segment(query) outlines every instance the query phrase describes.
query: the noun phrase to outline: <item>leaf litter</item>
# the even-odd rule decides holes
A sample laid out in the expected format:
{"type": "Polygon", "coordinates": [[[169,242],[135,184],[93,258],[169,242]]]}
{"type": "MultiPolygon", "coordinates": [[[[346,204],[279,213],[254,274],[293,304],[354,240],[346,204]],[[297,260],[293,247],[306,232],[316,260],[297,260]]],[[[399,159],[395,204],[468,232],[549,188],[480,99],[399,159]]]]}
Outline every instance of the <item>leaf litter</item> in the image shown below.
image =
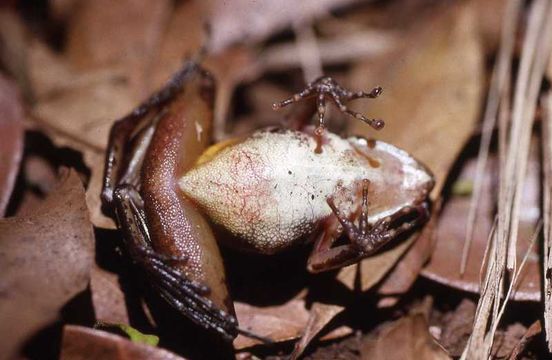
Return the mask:
{"type": "Polygon", "coordinates": [[[7,218],[0,220],[0,266],[2,274],[2,299],[0,303],[2,348],[2,353],[8,357],[15,356],[24,342],[40,329],[56,321],[62,308],[70,300],[88,286],[94,255],[94,236],[84,198],[84,190],[80,180],[74,171],[64,170],[60,176],[60,182],[50,195],[25,216],[7,218]]]}
{"type": "MultiPolygon", "coordinates": [[[[491,116],[481,116],[485,88],[496,79],[486,67],[501,42],[499,24],[504,16],[503,3],[493,0],[441,4],[428,0],[360,4],[358,1],[326,1],[300,6],[294,3],[279,3],[278,10],[266,4],[221,1],[122,1],[112,6],[104,1],[50,1],[50,18],[33,23],[33,17],[21,17],[21,8],[0,7],[1,68],[18,82],[27,116],[23,122],[27,129],[46,135],[56,146],[80,152],[87,169],[80,168],[80,178],[71,173],[75,185],[83,180],[87,186],[75,212],[75,203],[66,203],[64,217],[84,212],[96,227],[96,265],[90,260],[65,265],[67,273],[80,279],[67,297],[58,298],[50,317],[22,320],[19,341],[10,341],[11,351],[17,351],[25,339],[56,319],[51,316],[90,283],[88,309],[95,320],[120,324],[144,333],[159,333],[162,348],[152,348],[100,330],[66,324],[59,344],[62,359],[101,353],[112,358],[181,358],[193,345],[172,342],[157,308],[128,262],[121,260],[120,235],[112,230],[114,224],[100,213],[100,194],[104,151],[111,122],[129,112],[178,69],[183,59],[205,50],[204,63],[220,83],[215,103],[217,138],[282,121],[269,110],[272,99],[291,92],[323,70],[352,88],[385,87],[383,98],[362,104],[355,109],[386,120],[386,128],[377,134],[352,122],[346,132],[379,138],[406,149],[434,170],[437,185],[433,193],[432,221],[421,231],[369,259],[328,275],[310,277],[303,271],[290,271],[303,265],[291,256],[289,282],[271,283],[273,290],[259,280],[247,286],[234,286],[238,318],[242,327],[262,335],[268,335],[278,344],[263,345],[239,336],[234,344],[240,356],[276,358],[291,353],[295,358],[333,358],[330,354],[349,354],[351,358],[392,358],[394,353],[399,359],[426,353],[428,359],[460,355],[475,315],[477,325],[483,317],[481,310],[466,313],[442,300],[426,305],[422,315],[414,305],[421,292],[444,291],[437,285],[417,277],[422,274],[443,284],[457,299],[465,299],[465,293],[454,293],[453,287],[478,293],[479,265],[484,256],[492,216],[474,216],[474,246],[464,276],[458,276],[463,229],[470,202],[457,193],[449,197],[448,186],[482,117],[502,124],[498,132],[502,140],[506,133],[503,123],[510,113],[503,88],[491,116]],[[446,325],[457,311],[464,321],[456,331],[446,325]],[[63,32],[63,42],[52,42],[51,34],[63,32]],[[442,253],[443,244],[454,244],[452,251],[442,253]],[[444,312],[445,316],[436,322],[434,314],[444,312]],[[210,20],[209,31],[205,31],[204,18],[210,20]]],[[[530,196],[521,185],[526,166],[530,174],[538,172],[538,156],[529,150],[530,129],[510,130],[521,143],[507,158],[504,144],[498,146],[498,155],[479,165],[472,193],[480,194],[478,211],[491,212],[495,183],[484,182],[494,162],[503,169],[506,159],[516,162],[508,165],[513,183],[501,190],[500,204],[510,203],[513,219],[528,213],[525,198],[538,199],[539,175],[531,175],[530,196]]],[[[516,319],[498,326],[499,298],[508,294],[495,286],[492,328],[478,357],[513,358],[527,354],[540,331],[533,318],[516,319]],[[509,343],[499,353],[494,343],[509,343]]],[[[56,167],[40,156],[26,156],[14,193],[10,186],[4,187],[5,197],[24,197],[19,218],[32,217],[58,190],[51,190],[56,167]]],[[[526,104],[514,99],[512,116],[525,124],[534,118],[538,87],[546,64],[543,47],[530,56],[522,45],[519,74],[528,74],[525,82],[531,96],[526,104]],[[531,56],[542,59],[531,76],[527,70],[531,56]]],[[[512,299],[539,292],[538,250],[535,246],[522,270],[512,273],[512,299]]],[[[518,226],[503,217],[498,226],[499,233],[506,227],[511,239],[519,239],[517,247],[522,253],[534,232],[535,218],[518,226]]],[[[516,243],[510,240],[504,257],[510,269],[523,268],[514,262],[516,243]]],[[[483,121],[483,150],[496,133],[494,123],[483,121]]],[[[22,157],[14,148],[4,152],[15,159],[9,174],[13,180],[22,157]]],[[[544,191],[544,237],[549,238],[549,202],[544,191]]],[[[487,266],[493,263],[493,249],[487,250],[487,266]]],[[[502,64],[501,80],[512,70],[502,64]]],[[[530,29],[537,29],[535,16],[529,18],[530,29]]],[[[274,271],[269,263],[259,273],[274,271]]],[[[544,9],[546,1],[532,1],[544,9]]],[[[489,277],[495,267],[482,273],[489,277]]],[[[517,47],[509,51],[517,58],[517,47]]]]}

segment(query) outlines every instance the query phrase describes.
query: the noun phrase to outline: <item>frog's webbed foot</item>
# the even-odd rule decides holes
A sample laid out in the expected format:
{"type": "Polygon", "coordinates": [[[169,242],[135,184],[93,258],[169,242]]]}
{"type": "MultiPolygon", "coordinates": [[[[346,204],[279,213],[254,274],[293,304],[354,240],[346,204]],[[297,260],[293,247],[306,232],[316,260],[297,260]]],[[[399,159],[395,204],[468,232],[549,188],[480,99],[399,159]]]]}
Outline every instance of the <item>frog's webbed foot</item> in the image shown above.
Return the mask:
{"type": "Polygon", "coordinates": [[[333,198],[328,198],[327,202],[335,216],[328,227],[315,244],[315,248],[309,259],[308,268],[310,272],[318,272],[349,265],[375,253],[383,246],[393,239],[427,220],[429,216],[428,204],[424,202],[414,205],[403,207],[394,213],[379,220],[372,226],[368,221],[368,190],[369,182],[364,179],[363,188],[361,213],[357,225],[345,214],[336,207],[333,198]],[[331,247],[334,241],[340,236],[344,230],[350,240],[349,244],[331,247]],[[403,221],[400,225],[392,226],[402,219],[410,219],[403,221]],[[343,229],[337,230],[339,223],[343,229]]]}
{"type": "Polygon", "coordinates": [[[141,197],[134,187],[130,185],[121,185],[115,189],[114,194],[117,218],[123,229],[127,229],[125,233],[126,247],[132,260],[142,267],[150,279],[150,283],[156,288],[164,299],[175,308],[200,326],[218,333],[227,341],[231,341],[236,337],[238,330],[238,323],[234,316],[218,308],[207,297],[210,291],[208,287],[196,281],[191,280],[183,273],[175,269],[172,263],[186,261],[186,258],[177,258],[156,253],[150,244],[149,236],[144,216],[141,197]]]}
{"type": "Polygon", "coordinates": [[[377,130],[381,129],[384,125],[384,121],[379,119],[370,119],[359,113],[351,110],[345,105],[348,101],[360,98],[377,98],[382,92],[382,88],[378,86],[374,88],[369,92],[360,91],[354,92],[342,87],[331,77],[327,76],[323,76],[308,84],[306,88],[300,92],[295,94],[289,98],[273,104],[273,109],[277,110],[283,107],[298,101],[316,96],[316,108],[319,123],[315,133],[319,139],[322,136],[325,126],[324,120],[326,108],[325,99],[333,101],[340,111],[366,123],[377,130]]]}

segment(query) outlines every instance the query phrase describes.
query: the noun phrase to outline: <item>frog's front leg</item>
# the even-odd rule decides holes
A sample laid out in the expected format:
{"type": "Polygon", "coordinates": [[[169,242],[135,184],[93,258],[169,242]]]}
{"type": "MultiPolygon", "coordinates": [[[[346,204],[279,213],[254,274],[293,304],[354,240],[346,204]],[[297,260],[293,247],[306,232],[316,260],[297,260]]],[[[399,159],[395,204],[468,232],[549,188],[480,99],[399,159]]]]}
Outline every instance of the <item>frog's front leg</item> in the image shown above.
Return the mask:
{"type": "Polygon", "coordinates": [[[394,213],[377,221],[373,226],[368,221],[368,202],[367,198],[369,182],[364,180],[363,185],[361,213],[359,217],[358,226],[339,209],[335,205],[332,196],[327,201],[333,212],[333,216],[329,218],[325,224],[325,228],[316,242],[308,261],[308,270],[315,273],[349,265],[375,253],[383,246],[393,239],[427,220],[429,213],[426,202],[405,206],[394,213]],[[344,230],[350,240],[349,244],[332,247],[335,240],[341,235],[344,230]],[[391,226],[399,220],[412,215],[416,217],[397,226],[391,226]]]}
{"type": "Polygon", "coordinates": [[[351,91],[342,87],[331,77],[327,76],[323,76],[308,84],[306,88],[300,92],[295,94],[289,98],[273,104],[273,109],[276,110],[296,102],[316,96],[316,111],[318,115],[318,125],[317,132],[321,135],[325,126],[324,117],[325,119],[326,106],[325,99],[332,100],[341,111],[366,123],[377,130],[381,129],[384,125],[384,121],[377,119],[370,119],[359,113],[352,111],[344,104],[351,100],[362,98],[377,98],[382,92],[382,88],[378,86],[374,88],[369,92],[359,91],[351,91]]]}
{"type": "Polygon", "coordinates": [[[106,213],[110,214],[113,207],[113,197],[115,188],[121,184],[131,184],[138,189],[140,184],[140,171],[146,150],[150,142],[157,122],[165,113],[162,109],[181,94],[187,83],[202,71],[196,63],[188,62],[162,89],[154,94],[129,114],[115,122],[110,132],[104,170],[104,178],[101,196],[103,209],[106,213]]]}

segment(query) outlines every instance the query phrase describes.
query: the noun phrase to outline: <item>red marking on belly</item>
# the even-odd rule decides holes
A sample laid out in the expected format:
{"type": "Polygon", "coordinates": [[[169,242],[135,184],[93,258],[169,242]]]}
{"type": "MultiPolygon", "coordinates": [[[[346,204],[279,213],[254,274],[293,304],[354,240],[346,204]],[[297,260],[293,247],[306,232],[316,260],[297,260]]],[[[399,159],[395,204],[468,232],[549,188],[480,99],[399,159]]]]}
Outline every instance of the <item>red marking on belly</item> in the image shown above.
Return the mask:
{"type": "Polygon", "coordinates": [[[271,197],[269,191],[270,180],[264,175],[266,168],[265,162],[260,154],[254,152],[241,150],[234,153],[231,160],[230,173],[231,182],[226,187],[229,199],[229,204],[236,214],[236,216],[240,216],[246,222],[254,223],[262,220],[263,213],[266,206],[270,206],[271,197]]]}

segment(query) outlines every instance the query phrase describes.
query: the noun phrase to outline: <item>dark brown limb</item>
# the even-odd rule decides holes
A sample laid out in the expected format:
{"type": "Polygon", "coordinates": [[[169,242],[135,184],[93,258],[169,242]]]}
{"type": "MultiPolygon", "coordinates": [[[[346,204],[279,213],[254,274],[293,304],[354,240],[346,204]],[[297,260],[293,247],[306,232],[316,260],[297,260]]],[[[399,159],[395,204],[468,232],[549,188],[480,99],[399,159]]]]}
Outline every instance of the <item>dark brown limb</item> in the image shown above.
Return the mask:
{"type": "Polygon", "coordinates": [[[351,100],[362,98],[377,98],[382,92],[382,87],[376,87],[369,92],[360,91],[353,92],[342,87],[331,77],[323,76],[308,84],[306,88],[302,91],[285,100],[273,104],[273,109],[276,110],[302,100],[317,96],[317,104],[316,109],[318,116],[318,131],[321,132],[325,127],[324,119],[325,113],[325,99],[332,100],[341,111],[366,123],[377,130],[381,129],[384,125],[384,121],[377,119],[370,119],[361,114],[348,109],[345,103],[351,100]]]}
{"type": "Polygon", "coordinates": [[[152,131],[143,131],[147,128],[151,128],[153,124],[159,117],[160,110],[179,92],[183,90],[183,84],[196,74],[200,69],[196,63],[188,62],[162,89],[145,101],[131,113],[115,122],[110,132],[104,172],[104,180],[101,197],[105,212],[109,215],[112,207],[114,188],[125,179],[129,184],[137,185],[137,179],[132,177],[131,174],[138,174],[144,154],[136,149],[146,149],[150,140],[152,131]],[[142,156],[141,158],[132,157],[135,153],[142,156]]]}
{"type": "Polygon", "coordinates": [[[326,230],[315,246],[308,263],[308,270],[312,272],[320,272],[349,265],[375,253],[388,242],[424,222],[429,218],[427,203],[423,203],[404,207],[392,214],[379,220],[372,226],[368,221],[368,203],[367,199],[368,189],[368,182],[364,181],[361,213],[359,217],[358,226],[339,209],[335,205],[333,199],[329,197],[327,201],[335,216],[335,221],[339,223],[350,240],[349,244],[332,247],[331,246],[340,233],[330,229],[326,230]],[[415,215],[413,219],[400,222],[400,220],[415,215]]]}

